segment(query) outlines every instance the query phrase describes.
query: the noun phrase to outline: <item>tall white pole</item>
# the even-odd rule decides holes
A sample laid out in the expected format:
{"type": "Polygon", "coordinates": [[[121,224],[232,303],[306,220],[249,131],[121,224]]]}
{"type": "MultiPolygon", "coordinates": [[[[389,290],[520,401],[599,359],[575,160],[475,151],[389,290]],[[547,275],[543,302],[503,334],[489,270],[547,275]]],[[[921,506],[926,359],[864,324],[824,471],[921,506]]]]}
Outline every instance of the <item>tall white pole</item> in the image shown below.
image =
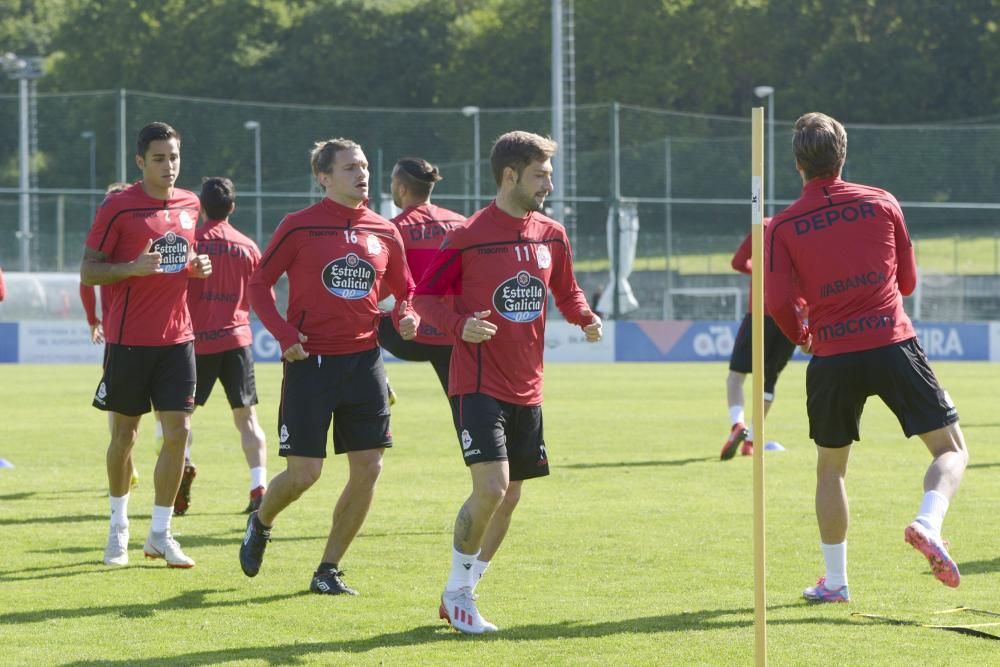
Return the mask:
{"type": "Polygon", "coordinates": [[[563,6],[561,0],[552,0],[551,41],[552,39],[551,70],[552,124],[552,137],[560,146],[553,160],[555,201],[562,202],[556,206],[555,217],[561,221],[565,218],[566,177],[564,141],[564,113],[563,30],[563,6]]]}
{"type": "Polygon", "coordinates": [[[255,177],[256,199],[256,240],[259,246],[263,246],[262,207],[262,180],[261,129],[259,123],[255,130],[255,177]]]}
{"type": "Polygon", "coordinates": [[[21,270],[25,272],[30,271],[30,249],[31,245],[30,212],[30,161],[29,138],[29,82],[27,78],[19,78],[19,168],[20,172],[19,185],[20,191],[19,228],[18,232],[21,262],[21,270]]]}

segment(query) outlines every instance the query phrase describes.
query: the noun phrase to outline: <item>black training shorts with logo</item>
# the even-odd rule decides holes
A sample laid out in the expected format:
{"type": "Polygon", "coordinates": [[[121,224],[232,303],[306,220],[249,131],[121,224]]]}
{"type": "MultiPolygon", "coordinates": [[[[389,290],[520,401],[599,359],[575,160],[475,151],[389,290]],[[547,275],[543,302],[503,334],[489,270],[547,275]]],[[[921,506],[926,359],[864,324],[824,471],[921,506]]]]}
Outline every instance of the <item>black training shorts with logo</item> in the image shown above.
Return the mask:
{"type": "Polygon", "coordinates": [[[103,376],[92,403],[95,408],[131,416],[138,416],[148,413],[151,407],[157,411],[193,411],[196,380],[195,355],[192,341],[168,346],[131,346],[108,343],[106,347],[103,376]]]}
{"type": "Polygon", "coordinates": [[[477,463],[504,460],[508,460],[510,480],[517,481],[549,475],[549,469],[543,435],[542,406],[522,406],[501,401],[481,393],[453,396],[450,400],[457,434],[466,465],[477,463]]]}
{"type": "Polygon", "coordinates": [[[807,368],[807,409],[810,425],[810,436],[818,446],[834,448],[846,446],[859,439],[860,419],[867,397],[877,394],[896,416],[906,436],[910,437],[938,429],[958,421],[958,413],[948,393],[941,388],[917,339],[912,338],[905,341],[868,350],[823,357],[813,356],[807,368]]]}
{"type": "Polygon", "coordinates": [[[380,349],[376,347],[367,351],[343,355],[312,355],[301,361],[284,362],[281,403],[279,409],[279,455],[326,458],[326,444],[332,418],[334,453],[392,447],[388,393],[380,349]]]}
{"type": "Polygon", "coordinates": [[[394,326],[391,314],[382,314],[378,332],[380,346],[389,351],[394,356],[405,361],[429,361],[434,368],[444,392],[448,394],[448,382],[452,345],[435,345],[404,340],[394,326]]]}
{"type": "MultiPolygon", "coordinates": [[[[772,401],[778,377],[795,351],[795,345],[780,330],[771,316],[764,315],[764,386],[765,398],[772,401]]],[[[730,371],[747,374],[752,373],[752,315],[748,313],[744,318],[737,333],[729,366],[730,371]]]]}
{"type": "Polygon", "coordinates": [[[230,407],[234,409],[256,405],[258,401],[255,384],[255,374],[252,350],[250,346],[244,346],[216,353],[200,355],[196,355],[197,387],[195,398],[196,405],[201,406],[205,405],[217,380],[221,382],[227,396],[230,407]]]}

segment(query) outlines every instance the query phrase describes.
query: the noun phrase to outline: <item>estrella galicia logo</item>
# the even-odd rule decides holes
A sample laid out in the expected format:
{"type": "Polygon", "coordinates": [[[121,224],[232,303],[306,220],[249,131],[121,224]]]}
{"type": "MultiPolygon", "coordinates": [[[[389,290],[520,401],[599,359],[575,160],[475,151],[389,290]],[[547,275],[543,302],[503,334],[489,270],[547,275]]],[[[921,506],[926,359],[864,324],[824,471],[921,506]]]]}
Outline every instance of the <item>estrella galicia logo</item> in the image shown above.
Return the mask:
{"type": "Polygon", "coordinates": [[[333,294],[342,298],[352,300],[364,298],[371,292],[376,279],[376,271],[373,265],[361,258],[357,254],[352,252],[329,263],[323,270],[322,281],[327,290],[333,294]]]}
{"type": "Polygon", "coordinates": [[[157,239],[152,244],[151,251],[161,253],[160,267],[164,273],[178,273],[187,268],[189,249],[189,241],[185,237],[176,235],[173,231],[168,231],[164,236],[157,239]]]}
{"type": "Polygon", "coordinates": [[[543,282],[538,278],[525,271],[519,271],[516,275],[500,284],[496,289],[493,296],[493,303],[496,310],[505,319],[515,322],[530,322],[538,318],[542,314],[546,299],[546,288],[543,282]]]}

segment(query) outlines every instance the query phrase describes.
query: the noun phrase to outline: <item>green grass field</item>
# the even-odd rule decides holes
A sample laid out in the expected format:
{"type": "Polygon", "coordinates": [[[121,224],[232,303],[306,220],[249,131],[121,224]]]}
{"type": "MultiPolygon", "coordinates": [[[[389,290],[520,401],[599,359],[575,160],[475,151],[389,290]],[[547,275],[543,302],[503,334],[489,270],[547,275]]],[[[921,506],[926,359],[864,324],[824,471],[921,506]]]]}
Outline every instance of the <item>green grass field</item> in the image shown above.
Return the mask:
{"type": "MultiPolygon", "coordinates": [[[[360,598],[329,598],[305,592],[324,545],[331,510],[345,478],[346,461],[332,457],[319,483],[279,518],[261,573],[254,580],[243,577],[236,558],[245,520],[247,474],[221,388],[195,417],[195,460],[200,468],[190,513],[174,519],[174,533],[198,566],[185,572],[142,559],[141,544],[148,529],[154,449],[151,423],[145,421],[135,455],[143,479],[131,502],[132,566],[111,570],[100,563],[106,533],[105,416],[88,406],[99,369],[85,366],[2,366],[0,455],[17,466],[0,472],[0,665],[748,665],[754,660],[751,460],[716,460],[727,426],[723,364],[548,365],[545,412],[552,477],[527,483],[510,535],[479,588],[481,612],[502,628],[494,637],[461,637],[437,619],[438,598],[449,568],[452,519],[470,487],[435,375],[425,364],[392,364],[389,377],[400,397],[392,418],[396,446],[388,453],[373,512],[342,565],[360,598]]],[[[959,407],[973,459],[964,485],[947,518],[944,531],[965,578],[959,590],[947,589],[931,577],[926,561],[903,542],[903,529],[917,511],[927,454],[918,440],[905,441],[892,415],[876,400],[867,408],[848,480],[853,524],[849,539],[850,605],[809,606],[799,596],[823,572],[813,511],[814,455],[804,415],[804,364],[795,363],[784,373],[766,434],[788,448],[766,456],[768,653],[773,665],[988,665],[1000,660],[1000,643],[950,632],[875,622],[850,615],[854,611],[925,622],[984,623],[1000,619],[968,613],[934,616],[933,612],[963,606],[1000,612],[1000,545],[996,529],[1000,505],[1000,423],[995,409],[996,365],[940,362],[935,368],[959,407]]],[[[280,368],[275,365],[258,366],[262,421],[273,443],[280,368]]],[[[283,467],[272,451],[270,475],[283,467]]]]}

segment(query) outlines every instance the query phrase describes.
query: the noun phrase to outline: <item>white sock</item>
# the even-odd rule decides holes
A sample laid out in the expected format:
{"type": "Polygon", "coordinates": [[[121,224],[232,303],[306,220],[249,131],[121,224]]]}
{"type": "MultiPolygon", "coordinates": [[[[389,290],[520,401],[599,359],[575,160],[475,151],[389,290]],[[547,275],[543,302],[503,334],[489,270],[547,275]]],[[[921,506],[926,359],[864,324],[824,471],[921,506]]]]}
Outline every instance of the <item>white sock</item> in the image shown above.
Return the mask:
{"type": "Polygon", "coordinates": [[[259,487],[266,487],[267,478],[266,467],[262,466],[257,467],[250,468],[250,490],[252,491],[259,487]]]}
{"type": "Polygon", "coordinates": [[[746,440],[752,442],[753,442],[753,429],[752,425],[747,425],[747,435],[746,440]]]}
{"type": "Polygon", "coordinates": [[[489,561],[483,561],[477,558],[473,563],[472,570],[472,587],[474,591],[479,582],[488,568],[490,563],[489,561]]]}
{"type": "Polygon", "coordinates": [[[949,506],[949,500],[942,494],[934,490],[925,493],[916,520],[939,535],[940,535],[944,518],[949,506]]]}
{"type": "Polygon", "coordinates": [[[847,562],[847,544],[845,540],[843,543],[830,545],[821,543],[821,549],[824,557],[826,569],[825,578],[825,584],[826,588],[836,590],[848,584],[846,568],[847,562]]]}
{"type": "Polygon", "coordinates": [[[737,423],[743,423],[745,418],[744,409],[743,405],[734,405],[729,407],[730,422],[734,425],[737,423]]]}
{"type": "Polygon", "coordinates": [[[110,506],[110,525],[129,526],[128,514],[127,510],[128,508],[129,492],[120,497],[109,496],[110,506]]]}
{"type": "Polygon", "coordinates": [[[474,554],[463,554],[453,547],[452,565],[448,581],[446,585],[446,590],[453,591],[463,588],[470,588],[474,585],[473,573],[472,569],[480,551],[478,551],[474,554]]]}
{"type": "Polygon", "coordinates": [[[173,507],[167,507],[154,505],[152,512],[151,532],[160,533],[170,530],[170,524],[173,511],[173,507]]]}

